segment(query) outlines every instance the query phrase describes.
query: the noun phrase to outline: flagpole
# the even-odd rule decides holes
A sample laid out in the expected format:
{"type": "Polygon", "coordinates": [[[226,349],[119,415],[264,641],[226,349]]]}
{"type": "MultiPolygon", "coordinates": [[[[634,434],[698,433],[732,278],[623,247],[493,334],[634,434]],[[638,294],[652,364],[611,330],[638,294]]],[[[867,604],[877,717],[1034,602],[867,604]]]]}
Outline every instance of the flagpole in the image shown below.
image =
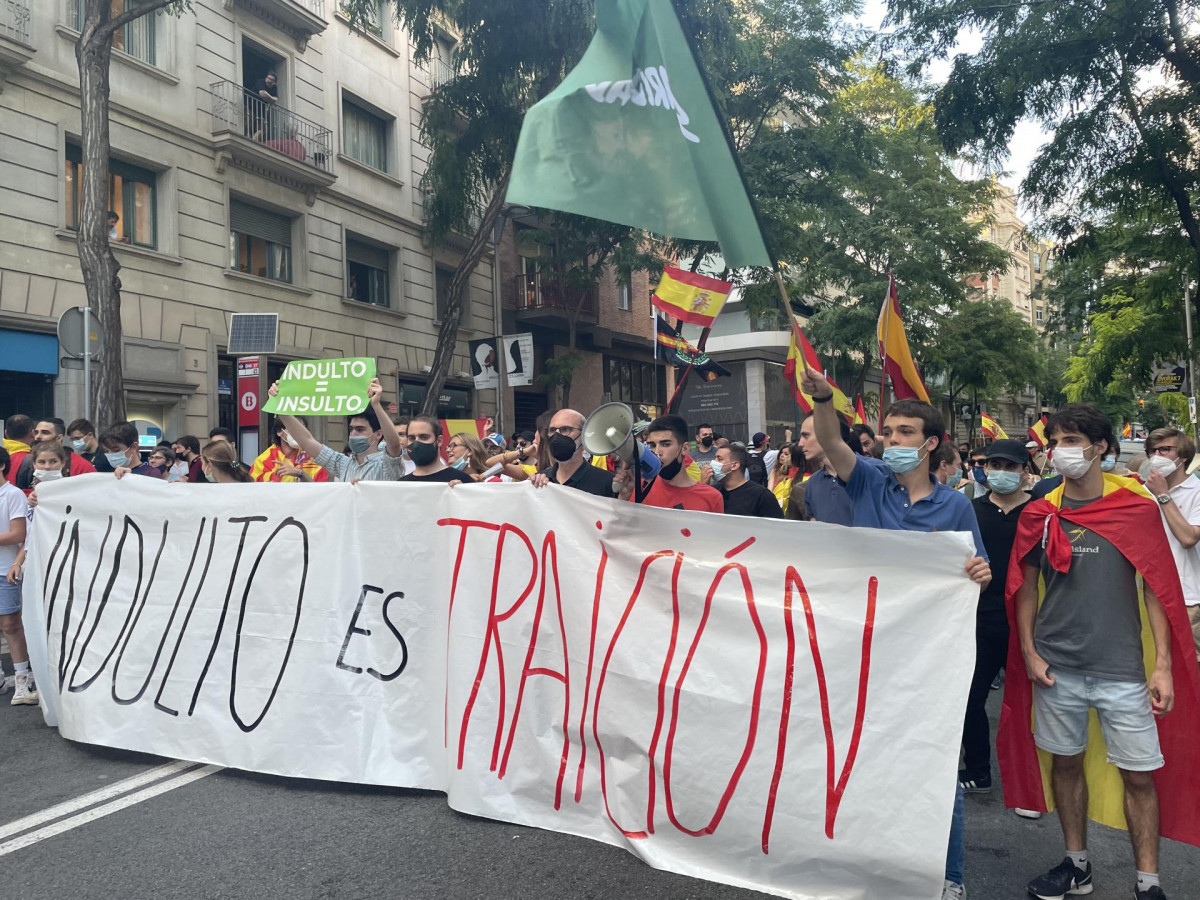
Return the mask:
{"type": "Polygon", "coordinates": [[[878,433],[882,433],[885,409],[887,405],[887,349],[890,324],[892,300],[894,293],[894,275],[889,268],[888,273],[889,282],[885,303],[888,313],[884,320],[884,331],[883,340],[880,344],[881,367],[880,400],[878,420],[878,433]]]}

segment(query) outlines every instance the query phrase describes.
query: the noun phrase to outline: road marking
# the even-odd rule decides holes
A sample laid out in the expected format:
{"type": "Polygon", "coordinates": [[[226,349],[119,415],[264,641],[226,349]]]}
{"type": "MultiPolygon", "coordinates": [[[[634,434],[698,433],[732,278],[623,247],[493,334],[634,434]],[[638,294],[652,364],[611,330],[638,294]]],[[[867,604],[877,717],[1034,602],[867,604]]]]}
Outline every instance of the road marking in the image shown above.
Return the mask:
{"type": "Polygon", "coordinates": [[[185,761],[176,761],[149,769],[130,777],[6,824],[0,825],[0,840],[74,813],[87,807],[98,804],[161,779],[193,767],[196,763],[185,761]]]}
{"type": "MultiPolygon", "coordinates": [[[[40,842],[132,806],[221,771],[224,767],[215,765],[207,765],[200,768],[180,773],[108,802],[7,841],[0,843],[0,857],[40,842]]],[[[21,820],[9,826],[5,826],[6,830],[26,820],[21,820]]],[[[172,765],[190,766],[192,763],[177,763],[172,765]]],[[[68,803],[76,803],[85,798],[78,798],[68,803]]],[[[119,787],[120,782],[105,790],[119,787]]],[[[35,814],[39,816],[45,820],[45,814],[35,814]]],[[[159,769],[168,769],[168,765],[159,769]]],[[[151,773],[142,773],[145,777],[151,773]]]]}

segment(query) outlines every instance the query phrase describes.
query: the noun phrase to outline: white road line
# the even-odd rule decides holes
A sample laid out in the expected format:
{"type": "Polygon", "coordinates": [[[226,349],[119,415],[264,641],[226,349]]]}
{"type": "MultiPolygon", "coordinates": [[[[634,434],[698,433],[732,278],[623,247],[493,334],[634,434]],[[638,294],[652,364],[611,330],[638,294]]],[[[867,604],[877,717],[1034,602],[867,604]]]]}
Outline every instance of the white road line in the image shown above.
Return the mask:
{"type": "Polygon", "coordinates": [[[222,770],[223,766],[207,765],[200,768],[185,772],[81,813],[27,833],[0,844],[0,857],[76,828],[190,783],[222,770]]]}
{"type": "Polygon", "coordinates": [[[0,840],[79,811],[87,807],[103,802],[161,779],[193,767],[196,763],[184,761],[176,761],[149,769],[135,775],[17,820],[0,825],[0,840]]]}

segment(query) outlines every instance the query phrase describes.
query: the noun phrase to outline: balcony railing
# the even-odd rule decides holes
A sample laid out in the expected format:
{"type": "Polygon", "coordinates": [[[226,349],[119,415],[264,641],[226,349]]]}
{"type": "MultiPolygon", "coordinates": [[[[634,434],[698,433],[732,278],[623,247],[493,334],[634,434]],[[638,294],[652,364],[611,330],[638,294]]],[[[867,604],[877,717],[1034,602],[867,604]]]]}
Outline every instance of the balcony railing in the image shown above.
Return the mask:
{"type": "MultiPolygon", "coordinates": [[[[333,140],[331,131],[275,103],[265,101],[255,93],[233,82],[222,81],[211,84],[213,132],[229,131],[240,134],[280,153],[332,175],[333,140]]],[[[321,0],[306,0],[306,4],[320,5],[321,0]]]]}
{"type": "MultiPolygon", "coordinates": [[[[567,311],[567,305],[562,299],[553,280],[536,273],[515,276],[518,308],[527,310],[538,309],[555,309],[567,311]]],[[[583,297],[579,307],[580,312],[591,314],[595,312],[595,301],[594,292],[590,292],[583,297]]]]}
{"type": "Polygon", "coordinates": [[[30,45],[30,13],[26,0],[0,0],[0,35],[30,45]]]}
{"type": "Polygon", "coordinates": [[[292,0],[301,6],[318,16],[324,17],[324,0],[292,0]]]}
{"type": "Polygon", "coordinates": [[[456,74],[453,66],[448,62],[436,56],[432,56],[429,60],[427,67],[430,77],[430,86],[436,88],[441,86],[454,79],[456,74]]]}

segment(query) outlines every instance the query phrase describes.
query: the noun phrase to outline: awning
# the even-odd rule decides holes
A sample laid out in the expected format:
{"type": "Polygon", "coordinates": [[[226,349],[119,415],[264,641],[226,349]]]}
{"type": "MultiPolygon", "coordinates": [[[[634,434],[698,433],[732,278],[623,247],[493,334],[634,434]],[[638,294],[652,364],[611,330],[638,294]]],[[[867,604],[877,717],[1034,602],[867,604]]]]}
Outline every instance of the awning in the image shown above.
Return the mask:
{"type": "Polygon", "coordinates": [[[40,374],[53,376],[58,374],[58,363],[59,345],[56,335],[41,334],[0,328],[0,370],[40,374]]]}

